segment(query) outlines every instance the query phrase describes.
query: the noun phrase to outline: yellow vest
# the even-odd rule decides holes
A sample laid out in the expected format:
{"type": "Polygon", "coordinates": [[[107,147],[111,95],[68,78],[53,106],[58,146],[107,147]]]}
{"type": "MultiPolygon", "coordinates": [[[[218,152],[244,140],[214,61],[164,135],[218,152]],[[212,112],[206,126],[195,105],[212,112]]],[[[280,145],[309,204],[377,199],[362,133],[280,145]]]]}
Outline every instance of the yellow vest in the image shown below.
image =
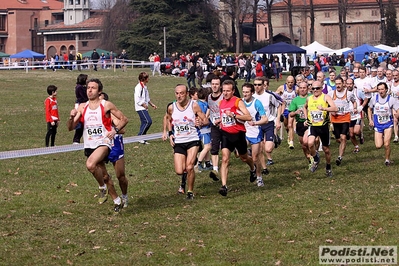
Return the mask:
{"type": "Polygon", "coordinates": [[[325,100],[325,94],[323,94],[316,99],[315,100],[314,96],[310,96],[308,99],[308,119],[311,123],[312,126],[322,126],[328,123],[329,121],[328,112],[326,111],[319,110],[319,106],[326,108],[328,107],[328,103],[325,100]]]}

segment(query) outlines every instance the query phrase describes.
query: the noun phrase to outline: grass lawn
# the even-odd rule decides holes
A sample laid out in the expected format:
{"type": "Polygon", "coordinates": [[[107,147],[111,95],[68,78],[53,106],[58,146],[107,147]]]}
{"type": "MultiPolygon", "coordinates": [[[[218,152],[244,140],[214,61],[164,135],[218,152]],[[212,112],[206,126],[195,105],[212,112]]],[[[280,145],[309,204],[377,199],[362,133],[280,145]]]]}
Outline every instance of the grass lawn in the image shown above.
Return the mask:
{"type": "MultiPolygon", "coordinates": [[[[273,154],[275,164],[269,168],[270,174],[264,177],[265,187],[260,188],[249,182],[248,167],[233,156],[229,176],[229,194],[224,198],[217,193],[221,183],[212,181],[206,171],[197,175],[193,201],[186,201],[185,196],[176,194],[181,180],[174,174],[172,150],[168,142],[153,140],[150,145],[126,144],[126,171],[129,181],[129,207],[116,216],[112,213],[112,199],[102,205],[97,204],[97,183],[85,167],[85,158],[82,151],[0,161],[0,265],[317,265],[319,245],[397,245],[399,237],[399,213],[398,146],[392,143],[392,158],[397,163],[390,167],[384,167],[384,150],[375,150],[372,132],[365,128],[366,141],[357,155],[352,153],[353,146],[349,144],[341,167],[333,166],[334,178],[325,179],[324,154],[319,170],[312,174],[307,169],[307,163],[297,142],[294,150],[289,150],[285,141],[273,154]]],[[[56,145],[72,144],[73,132],[68,132],[65,124],[75,100],[74,89],[79,72],[35,70],[28,73],[21,71],[0,71],[1,112],[0,117],[0,151],[43,147],[46,130],[43,102],[47,96],[46,85],[55,84],[58,88],[58,99],[61,122],[56,139],[56,145]]],[[[100,78],[111,101],[130,119],[125,136],[135,136],[139,128],[139,118],[134,110],[133,93],[140,68],[126,72],[106,70],[88,73],[90,77],[100,78]]],[[[174,100],[174,85],[187,82],[184,78],[150,77],[149,88],[151,99],[160,109],[149,111],[154,121],[149,133],[162,131],[162,118],[168,102],[174,100]]],[[[333,163],[338,154],[338,145],[332,140],[333,163]]],[[[272,90],[281,84],[271,80],[272,90]]],[[[112,167],[108,166],[109,172],[114,176],[112,167]]]]}

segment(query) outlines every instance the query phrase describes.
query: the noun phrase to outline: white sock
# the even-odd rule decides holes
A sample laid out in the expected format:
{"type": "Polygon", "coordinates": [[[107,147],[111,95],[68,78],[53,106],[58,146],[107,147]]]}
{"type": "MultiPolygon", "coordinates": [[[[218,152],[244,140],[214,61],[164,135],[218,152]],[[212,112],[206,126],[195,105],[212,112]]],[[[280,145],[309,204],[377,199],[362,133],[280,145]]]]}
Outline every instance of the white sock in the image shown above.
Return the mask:
{"type": "Polygon", "coordinates": [[[99,189],[107,189],[107,187],[105,183],[104,186],[99,186],[99,189]]]}
{"type": "Polygon", "coordinates": [[[262,177],[263,176],[258,176],[257,179],[259,181],[263,180],[262,177]]]}
{"type": "Polygon", "coordinates": [[[114,204],[119,205],[121,204],[121,200],[119,196],[117,198],[113,200],[114,202],[114,204]]]}
{"type": "Polygon", "coordinates": [[[214,169],[217,173],[218,171],[218,166],[213,166],[213,171],[214,169]]]}
{"type": "Polygon", "coordinates": [[[128,198],[128,195],[126,194],[122,194],[122,198],[128,198]]]}

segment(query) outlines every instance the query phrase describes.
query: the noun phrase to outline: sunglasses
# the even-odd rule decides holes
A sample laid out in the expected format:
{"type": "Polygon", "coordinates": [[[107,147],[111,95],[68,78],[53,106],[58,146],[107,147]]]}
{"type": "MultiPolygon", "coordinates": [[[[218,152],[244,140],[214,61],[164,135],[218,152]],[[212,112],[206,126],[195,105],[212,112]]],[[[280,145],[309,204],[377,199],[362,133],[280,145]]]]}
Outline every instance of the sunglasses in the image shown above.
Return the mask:
{"type": "Polygon", "coordinates": [[[254,84],[254,86],[262,86],[264,84],[254,84]]]}
{"type": "Polygon", "coordinates": [[[323,87],[312,87],[312,90],[318,90],[322,88],[323,87]]]}

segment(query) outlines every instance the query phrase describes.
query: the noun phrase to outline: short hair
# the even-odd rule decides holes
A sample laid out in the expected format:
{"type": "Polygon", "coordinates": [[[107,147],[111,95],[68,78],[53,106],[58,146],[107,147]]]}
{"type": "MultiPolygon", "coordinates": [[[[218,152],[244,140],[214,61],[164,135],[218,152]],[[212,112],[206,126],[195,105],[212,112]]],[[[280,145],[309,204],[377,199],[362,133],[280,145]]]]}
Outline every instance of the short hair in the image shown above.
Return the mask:
{"type": "Polygon", "coordinates": [[[340,80],[343,84],[344,82],[344,81],[342,77],[337,77],[336,76],[335,81],[340,80]]]}
{"type": "Polygon", "coordinates": [[[98,91],[101,92],[103,89],[103,85],[100,80],[96,78],[93,78],[89,80],[88,79],[87,84],[91,82],[97,83],[98,87],[98,91]]]}
{"type": "Polygon", "coordinates": [[[100,96],[103,95],[104,99],[104,100],[108,101],[109,99],[109,97],[107,93],[103,92],[102,93],[101,91],[100,96]]]}
{"type": "Polygon", "coordinates": [[[232,89],[234,92],[235,88],[235,82],[232,80],[226,80],[222,83],[222,87],[224,85],[232,85],[232,89]]]}
{"type": "Polygon", "coordinates": [[[138,77],[139,81],[142,82],[146,80],[149,76],[148,73],[145,72],[141,72],[138,77]]]}
{"type": "Polygon", "coordinates": [[[47,91],[48,95],[52,95],[53,92],[57,91],[57,87],[54,85],[50,85],[47,87],[47,91]]]}
{"type": "Polygon", "coordinates": [[[377,88],[381,85],[383,85],[386,91],[387,89],[388,91],[388,85],[384,82],[380,82],[377,84],[377,88]]]}
{"type": "Polygon", "coordinates": [[[198,88],[194,87],[192,87],[188,90],[190,98],[196,93],[198,93],[198,88]]]}
{"type": "Polygon", "coordinates": [[[186,92],[189,92],[189,88],[184,84],[177,84],[175,87],[175,89],[180,86],[184,86],[186,88],[186,92]]]}
{"type": "Polygon", "coordinates": [[[235,71],[235,66],[228,66],[226,69],[226,74],[227,76],[231,76],[236,70],[235,71]]]}
{"type": "Polygon", "coordinates": [[[202,87],[200,87],[197,92],[198,98],[198,99],[205,100],[207,98],[208,94],[208,90],[202,87]]]}
{"type": "Polygon", "coordinates": [[[246,82],[246,84],[245,82],[242,86],[242,88],[246,87],[250,88],[251,93],[255,93],[255,89],[253,84],[251,83],[246,82]]]}
{"type": "Polygon", "coordinates": [[[82,85],[86,85],[86,83],[88,76],[87,74],[82,74],[78,75],[76,84],[82,85]]]}

